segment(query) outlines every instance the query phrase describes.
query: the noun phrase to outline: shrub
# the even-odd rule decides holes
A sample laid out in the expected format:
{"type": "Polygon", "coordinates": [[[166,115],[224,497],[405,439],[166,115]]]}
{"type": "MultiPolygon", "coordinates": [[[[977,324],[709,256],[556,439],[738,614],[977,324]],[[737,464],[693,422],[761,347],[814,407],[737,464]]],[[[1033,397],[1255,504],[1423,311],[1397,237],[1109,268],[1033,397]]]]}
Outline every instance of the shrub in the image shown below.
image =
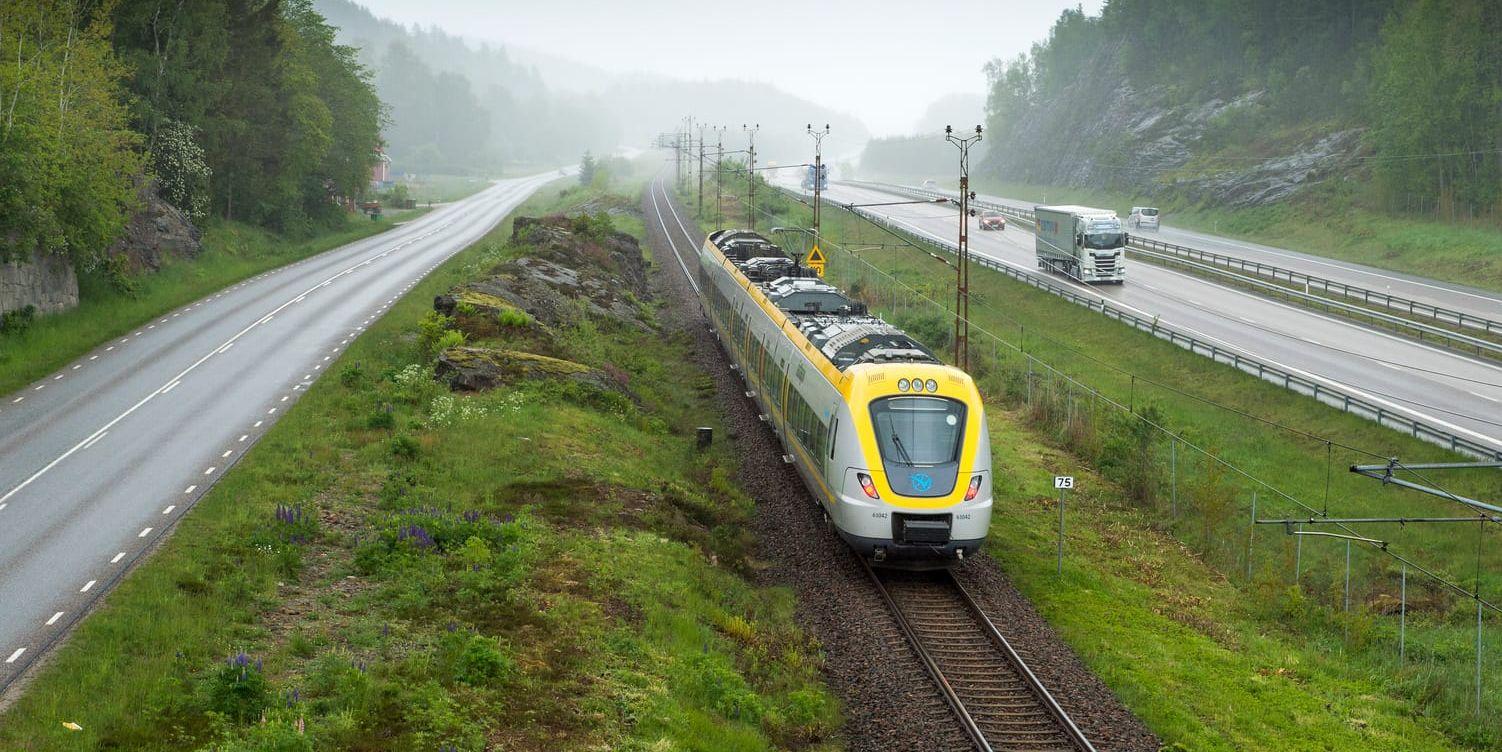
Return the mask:
{"type": "Polygon", "coordinates": [[[339,376],[339,381],[344,387],[352,389],[362,384],[365,379],[365,373],[359,364],[351,363],[345,365],[341,370],[339,376]]]}
{"type": "Polygon", "coordinates": [[[367,427],[371,429],[390,429],[395,427],[395,417],[390,405],[383,405],[382,408],[377,410],[370,415],[367,420],[367,427]]]}
{"type": "Polygon", "coordinates": [[[534,321],[532,317],[524,311],[516,308],[508,308],[502,310],[497,316],[497,322],[501,327],[519,328],[531,325],[534,321]]]}
{"type": "Polygon", "coordinates": [[[241,724],[256,719],[270,703],[270,691],[259,660],[253,660],[244,653],[239,653],[222,664],[205,679],[200,688],[204,705],[209,710],[241,724]]]}
{"type": "Polygon", "coordinates": [[[30,329],[36,320],[37,309],[30,304],[21,308],[5,312],[0,315],[0,335],[11,334],[20,334],[30,329]]]}
{"type": "Polygon", "coordinates": [[[297,729],[291,722],[280,720],[250,727],[243,738],[223,744],[214,744],[207,748],[216,752],[311,752],[314,748],[312,739],[297,729]]]}
{"type": "Polygon", "coordinates": [[[467,643],[460,654],[453,674],[456,681],[473,686],[485,686],[505,680],[515,673],[516,667],[514,660],[501,652],[495,640],[475,634],[467,643]]]}
{"type": "Polygon", "coordinates": [[[442,349],[439,345],[446,333],[452,330],[454,323],[454,319],[440,314],[435,311],[427,311],[419,322],[418,327],[419,345],[426,358],[433,358],[442,349]]]}
{"type": "Polygon", "coordinates": [[[420,446],[417,441],[410,436],[405,434],[399,434],[391,438],[388,445],[392,454],[397,457],[408,460],[413,459],[419,454],[420,446]]]}

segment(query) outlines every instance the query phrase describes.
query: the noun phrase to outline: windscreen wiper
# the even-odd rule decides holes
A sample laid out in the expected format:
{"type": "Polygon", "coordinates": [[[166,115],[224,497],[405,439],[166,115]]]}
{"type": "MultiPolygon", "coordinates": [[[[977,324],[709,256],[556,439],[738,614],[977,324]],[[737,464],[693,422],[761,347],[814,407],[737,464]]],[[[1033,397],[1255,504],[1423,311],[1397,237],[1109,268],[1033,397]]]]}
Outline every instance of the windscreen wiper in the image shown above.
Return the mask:
{"type": "Polygon", "coordinates": [[[915,464],[906,450],[898,434],[894,431],[891,436],[894,445],[900,454],[904,463],[909,466],[914,466],[915,464]]]}

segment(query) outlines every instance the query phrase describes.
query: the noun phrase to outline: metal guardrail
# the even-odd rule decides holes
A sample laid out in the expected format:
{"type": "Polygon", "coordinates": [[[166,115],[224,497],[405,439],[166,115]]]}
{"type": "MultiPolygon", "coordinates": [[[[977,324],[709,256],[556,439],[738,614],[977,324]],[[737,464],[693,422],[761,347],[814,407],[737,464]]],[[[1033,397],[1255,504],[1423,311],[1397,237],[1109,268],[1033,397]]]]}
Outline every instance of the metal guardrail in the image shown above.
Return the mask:
{"type": "Polygon", "coordinates": [[[1314,295],[1316,291],[1360,302],[1364,306],[1400,312],[1414,318],[1423,318],[1454,326],[1502,335],[1502,322],[1455,310],[1429,304],[1264,263],[1133,235],[1131,245],[1241,272],[1277,282],[1286,282],[1294,288],[1302,287],[1305,294],[1314,295]]]}
{"type": "Polygon", "coordinates": [[[1172,254],[1138,248],[1133,250],[1136,257],[1169,266],[1178,266],[1203,274],[1226,277],[1233,282],[1267,294],[1286,297],[1310,307],[1316,306],[1334,310],[1353,318],[1364,318],[1414,333],[1421,341],[1427,336],[1436,339],[1453,348],[1471,350],[1479,357],[1502,359],[1502,345],[1454,331],[1375,310],[1272,283],[1209,264],[1205,264],[1172,254]]]}
{"type": "MultiPolygon", "coordinates": [[[[1098,312],[1105,316],[1151,334],[1188,350],[1331,406],[1459,453],[1481,458],[1502,460],[1502,450],[1452,433],[1366,399],[1258,359],[1194,337],[1162,323],[1156,318],[1148,319],[1112,305],[1107,300],[1089,297],[1047,278],[982,256],[972,255],[971,262],[1002,273],[1022,282],[1098,312]]],[[[857,208],[852,210],[869,220],[913,239],[917,243],[951,254],[956,253],[956,245],[926,237],[865,209],[857,208]]],[[[824,199],[831,206],[846,208],[837,202],[824,199]]]]}
{"type": "MultiPolygon", "coordinates": [[[[1139,235],[1130,235],[1129,247],[1169,254],[1276,282],[1288,283],[1289,289],[1302,288],[1305,295],[1328,299],[1334,296],[1356,301],[1369,308],[1381,308],[1411,317],[1502,336],[1502,321],[1430,304],[1273,265],[1149,238],[1139,235]]],[[[953,193],[892,184],[855,181],[846,181],[852,184],[905,195],[932,198],[955,198],[953,193]]],[[[1033,212],[993,202],[976,199],[971,204],[1033,224],[1033,212]]]]}

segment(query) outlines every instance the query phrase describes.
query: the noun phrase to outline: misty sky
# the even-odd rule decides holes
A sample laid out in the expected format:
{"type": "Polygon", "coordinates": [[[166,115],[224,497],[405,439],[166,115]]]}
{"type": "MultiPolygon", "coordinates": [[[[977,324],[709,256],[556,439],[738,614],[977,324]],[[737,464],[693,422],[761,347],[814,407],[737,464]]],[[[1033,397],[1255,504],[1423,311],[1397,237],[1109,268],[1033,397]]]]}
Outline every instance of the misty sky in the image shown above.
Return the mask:
{"type": "MultiPolygon", "coordinates": [[[[644,71],[685,78],[736,78],[763,81],[857,116],[877,135],[907,133],[930,102],[951,92],[985,92],[981,66],[992,57],[1013,57],[1044,37],[1061,10],[1081,3],[1063,0],[964,2],[915,2],[911,0],[758,0],[749,3],[675,0],[635,3],[594,0],[358,0],[378,15],[409,24],[435,25],[467,37],[524,46],[617,72],[644,71]]],[[[1082,2],[1086,13],[1099,14],[1101,0],[1082,2]]]]}

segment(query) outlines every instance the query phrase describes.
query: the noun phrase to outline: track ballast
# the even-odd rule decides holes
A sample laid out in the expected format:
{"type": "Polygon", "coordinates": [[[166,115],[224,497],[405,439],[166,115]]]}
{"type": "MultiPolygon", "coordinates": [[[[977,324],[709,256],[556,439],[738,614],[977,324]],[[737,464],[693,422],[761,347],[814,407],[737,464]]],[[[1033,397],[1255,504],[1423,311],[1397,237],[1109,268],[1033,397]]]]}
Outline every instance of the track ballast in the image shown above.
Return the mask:
{"type": "Polygon", "coordinates": [[[873,569],[866,568],[908,639],[979,750],[1094,752],[1092,745],[949,571],[909,572],[873,569]]]}

